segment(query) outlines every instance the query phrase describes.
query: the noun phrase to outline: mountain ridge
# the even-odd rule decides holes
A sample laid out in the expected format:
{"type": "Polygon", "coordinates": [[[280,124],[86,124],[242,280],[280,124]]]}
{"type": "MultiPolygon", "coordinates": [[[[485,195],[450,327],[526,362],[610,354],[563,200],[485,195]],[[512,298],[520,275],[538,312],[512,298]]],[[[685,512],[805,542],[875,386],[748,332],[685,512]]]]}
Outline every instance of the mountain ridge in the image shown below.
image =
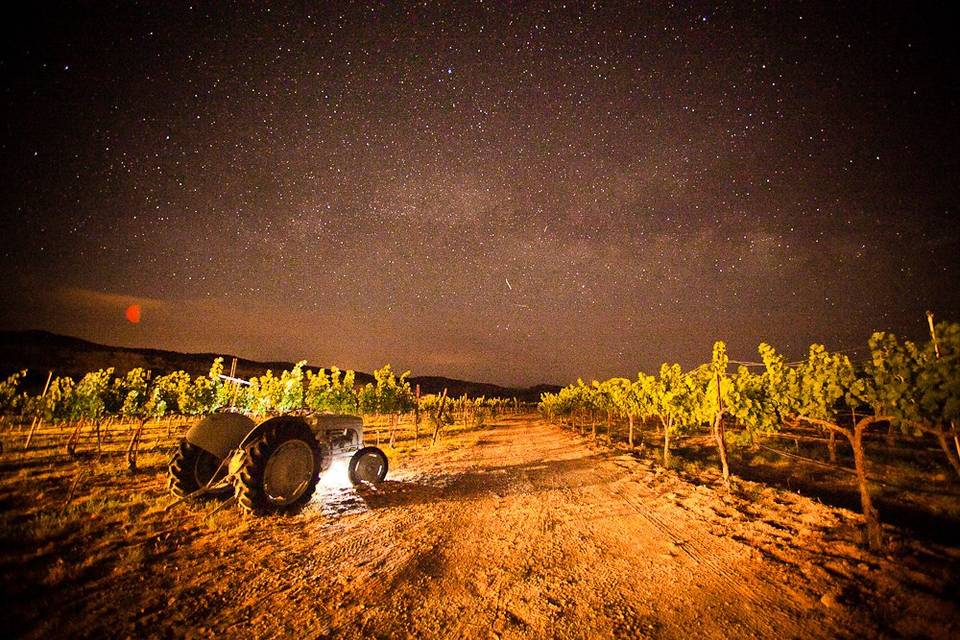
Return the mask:
{"type": "MultiPolygon", "coordinates": [[[[182,369],[193,376],[207,373],[214,358],[223,357],[225,371],[229,373],[233,358],[237,358],[237,376],[243,378],[261,375],[267,370],[278,371],[291,368],[294,363],[280,360],[272,361],[257,361],[233,355],[208,352],[187,353],[169,350],[141,347],[122,347],[103,344],[72,336],[35,329],[34,330],[0,331],[0,375],[6,376],[15,371],[25,369],[29,372],[25,383],[28,388],[42,387],[48,371],[77,378],[87,372],[113,366],[119,374],[140,366],[160,374],[182,369]]],[[[490,383],[470,381],[442,376],[425,375],[408,378],[412,386],[420,385],[422,394],[439,393],[445,388],[451,396],[463,395],[514,398],[530,402],[539,400],[541,393],[559,390],[558,385],[540,384],[529,387],[509,387],[490,383]]],[[[355,371],[357,383],[373,382],[373,376],[368,372],[355,371]]],[[[309,365],[305,368],[316,371],[321,367],[309,365]]]]}

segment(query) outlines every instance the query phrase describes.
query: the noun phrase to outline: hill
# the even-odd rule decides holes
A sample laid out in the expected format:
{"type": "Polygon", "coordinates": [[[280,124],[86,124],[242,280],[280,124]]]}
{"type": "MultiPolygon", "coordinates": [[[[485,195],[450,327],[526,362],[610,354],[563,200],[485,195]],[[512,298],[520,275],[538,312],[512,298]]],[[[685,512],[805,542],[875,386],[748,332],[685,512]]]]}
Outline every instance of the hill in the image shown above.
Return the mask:
{"type": "MultiPolygon", "coordinates": [[[[87,372],[113,366],[119,374],[140,366],[160,375],[182,369],[193,376],[207,373],[214,358],[223,356],[225,369],[229,371],[233,358],[237,358],[236,376],[244,378],[261,375],[269,369],[275,372],[291,368],[294,363],[281,361],[258,361],[240,358],[231,354],[201,353],[185,353],[156,349],[123,347],[104,345],[73,337],[37,330],[24,331],[0,331],[0,374],[5,375],[26,368],[29,372],[26,382],[29,387],[41,387],[48,371],[53,370],[56,375],[67,375],[77,378],[87,372]]],[[[536,401],[544,391],[557,391],[559,387],[551,385],[539,385],[528,388],[513,388],[487,383],[468,381],[438,376],[418,376],[410,378],[412,386],[420,385],[422,393],[440,393],[445,387],[452,396],[462,395],[496,397],[516,397],[523,401],[536,401]]],[[[356,378],[359,383],[373,382],[372,374],[357,371],[356,378]]]]}

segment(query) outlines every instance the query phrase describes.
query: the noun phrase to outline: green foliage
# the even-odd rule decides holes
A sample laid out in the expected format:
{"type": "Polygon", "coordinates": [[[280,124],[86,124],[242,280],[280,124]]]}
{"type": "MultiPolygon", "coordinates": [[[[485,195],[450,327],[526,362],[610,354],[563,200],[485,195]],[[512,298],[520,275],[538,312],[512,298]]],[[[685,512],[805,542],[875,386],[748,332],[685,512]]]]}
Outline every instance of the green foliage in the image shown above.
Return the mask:
{"type": "Polygon", "coordinates": [[[857,379],[854,367],[846,355],[828,352],[821,344],[810,345],[807,360],[796,367],[790,368],[784,364],[784,358],[768,345],[761,344],[759,350],[765,366],[767,390],[770,402],[776,409],[782,419],[791,421],[804,418],[810,418],[836,424],[845,401],[855,400],[851,390],[857,379]]]}
{"type": "Polygon", "coordinates": [[[916,376],[919,372],[917,352],[912,342],[901,345],[896,336],[878,331],[872,335],[868,342],[872,358],[864,365],[862,374],[857,376],[846,393],[845,400],[852,407],[863,405],[869,407],[875,416],[888,416],[904,430],[908,429],[913,390],[916,376]]]}
{"type": "Polygon", "coordinates": [[[625,378],[612,378],[602,382],[593,381],[591,393],[593,406],[602,411],[626,415],[625,410],[631,390],[631,381],[625,378]]]}
{"type": "Polygon", "coordinates": [[[769,387],[766,373],[754,374],[746,366],[739,366],[737,372],[730,379],[730,384],[726,393],[727,399],[726,410],[744,430],[740,433],[729,436],[735,444],[754,444],[759,437],[772,434],[780,429],[781,423],[774,403],[769,393],[769,387]]]}
{"type": "Polygon", "coordinates": [[[358,412],[358,397],[355,388],[355,375],[353,371],[346,371],[341,380],[341,371],[336,367],[332,367],[328,375],[325,369],[320,369],[316,374],[308,370],[306,374],[305,404],[309,409],[320,412],[343,413],[351,414],[358,412]]]}
{"type": "Polygon", "coordinates": [[[264,375],[257,377],[252,377],[246,391],[245,409],[249,412],[260,416],[274,413],[278,408],[282,395],[281,378],[274,376],[272,370],[267,370],[264,375]]]}
{"type": "Polygon", "coordinates": [[[191,386],[190,375],[183,371],[176,371],[169,374],[155,378],[154,387],[157,397],[156,401],[160,413],[181,414],[185,413],[180,402],[188,396],[191,386]]]}
{"type": "Polygon", "coordinates": [[[118,413],[121,403],[117,401],[117,390],[111,382],[114,371],[113,367],[88,373],[78,382],[73,390],[72,406],[73,418],[83,418],[93,420],[101,420],[107,413],[109,407],[110,413],[118,413]]]}
{"type": "Polygon", "coordinates": [[[304,377],[303,368],[306,363],[305,359],[297,362],[291,370],[282,372],[279,384],[279,395],[276,402],[277,408],[280,413],[285,413],[303,408],[304,404],[304,388],[303,383],[304,377]]]}
{"type": "Polygon", "coordinates": [[[546,393],[542,395],[538,410],[551,419],[559,417],[574,418],[577,413],[595,408],[594,395],[592,388],[584,384],[582,379],[578,379],[576,384],[562,388],[557,394],[546,393]]]}
{"type": "Polygon", "coordinates": [[[509,402],[507,399],[501,398],[485,398],[481,397],[482,405],[489,413],[491,417],[496,417],[508,406],[509,402]]]}
{"type": "Polygon", "coordinates": [[[140,368],[131,369],[123,378],[117,378],[113,380],[110,402],[107,408],[109,413],[118,414],[126,418],[138,418],[143,419],[162,416],[166,411],[166,405],[157,386],[149,381],[146,372],[140,368]]]}
{"type": "Polygon", "coordinates": [[[654,389],[652,406],[654,414],[658,416],[664,429],[672,434],[683,434],[693,426],[702,422],[705,387],[702,369],[684,374],[679,364],[668,365],[664,363],[661,367],[654,389]]]}
{"type": "Polygon", "coordinates": [[[26,369],[12,374],[0,383],[0,415],[7,415],[17,413],[25,406],[27,399],[27,395],[19,391],[20,380],[27,374],[26,369]]]}
{"type": "Polygon", "coordinates": [[[376,388],[373,384],[369,383],[358,389],[357,396],[358,410],[363,415],[379,414],[379,405],[376,393],[376,388]]]}
{"type": "Polygon", "coordinates": [[[874,333],[868,342],[871,357],[864,367],[864,374],[852,386],[850,393],[852,400],[871,407],[875,414],[890,416],[904,431],[945,432],[955,429],[954,425],[960,417],[960,325],[953,323],[941,323],[936,326],[937,343],[931,340],[920,346],[908,341],[902,343],[892,334],[881,332],[874,333]]]}
{"type": "Polygon", "coordinates": [[[403,373],[398,377],[393,373],[391,366],[388,364],[374,372],[375,383],[369,383],[362,388],[358,395],[358,404],[361,412],[366,415],[373,414],[399,414],[411,411],[414,407],[414,394],[407,379],[410,374],[409,370],[403,373]]]}
{"type": "Polygon", "coordinates": [[[729,359],[726,353],[726,347],[724,341],[716,341],[713,347],[711,362],[707,365],[700,367],[691,374],[693,383],[705,384],[702,396],[696,393],[694,399],[700,399],[700,406],[692,408],[693,418],[703,422],[711,421],[719,414],[726,412],[731,404],[730,400],[731,382],[727,376],[727,371],[729,359]]]}
{"type": "Polygon", "coordinates": [[[653,376],[639,372],[636,380],[632,382],[630,392],[625,399],[625,403],[623,408],[625,415],[630,415],[639,416],[645,418],[655,415],[656,407],[657,379],[653,376]]]}
{"type": "Polygon", "coordinates": [[[198,376],[194,378],[191,384],[182,389],[178,401],[178,405],[183,415],[206,415],[227,404],[223,400],[225,386],[218,376],[222,373],[222,358],[216,358],[212,364],[209,376],[198,376]]]}
{"type": "Polygon", "coordinates": [[[75,420],[80,417],[77,406],[76,397],[74,392],[76,385],[73,379],[69,377],[57,377],[52,380],[46,395],[42,397],[38,396],[31,398],[28,403],[29,407],[28,411],[34,415],[38,415],[44,420],[50,422],[58,422],[75,420]]]}
{"type": "Polygon", "coordinates": [[[932,340],[919,349],[908,343],[907,350],[914,355],[916,375],[912,379],[913,384],[911,398],[898,404],[897,409],[904,418],[922,424],[946,426],[960,421],[960,323],[939,323],[936,327],[939,349],[939,358],[932,340]]]}
{"type": "Polygon", "coordinates": [[[443,403],[441,395],[435,394],[429,394],[421,396],[419,406],[420,412],[428,415],[432,424],[442,426],[454,424],[454,405],[449,396],[443,403]],[[439,412],[441,405],[443,408],[442,416],[439,412]]]}

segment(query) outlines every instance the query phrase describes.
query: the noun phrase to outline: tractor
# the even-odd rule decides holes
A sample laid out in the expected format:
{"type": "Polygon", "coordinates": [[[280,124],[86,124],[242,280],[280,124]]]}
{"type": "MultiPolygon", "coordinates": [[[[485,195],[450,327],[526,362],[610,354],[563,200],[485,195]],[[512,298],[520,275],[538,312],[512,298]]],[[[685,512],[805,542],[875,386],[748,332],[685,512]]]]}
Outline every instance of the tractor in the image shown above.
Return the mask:
{"type": "Polygon", "coordinates": [[[209,415],[187,431],[170,461],[168,483],[171,492],[180,499],[203,495],[234,495],[242,511],[249,514],[293,513],[301,509],[311,498],[322,473],[330,468],[334,460],[349,457],[348,474],[351,482],[376,484],[384,481],[388,468],[387,457],[380,448],[363,445],[363,426],[361,417],[335,414],[290,414],[273,417],[259,423],[242,413],[224,412],[209,415]]]}

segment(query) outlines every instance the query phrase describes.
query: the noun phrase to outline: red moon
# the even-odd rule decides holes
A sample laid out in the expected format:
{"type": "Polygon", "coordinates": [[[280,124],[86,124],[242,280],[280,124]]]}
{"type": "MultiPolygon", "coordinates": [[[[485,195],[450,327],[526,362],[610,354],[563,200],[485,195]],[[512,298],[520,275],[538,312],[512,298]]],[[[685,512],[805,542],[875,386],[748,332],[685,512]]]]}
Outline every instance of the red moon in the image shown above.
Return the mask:
{"type": "Polygon", "coordinates": [[[130,323],[137,324],[141,321],[141,306],[138,304],[131,304],[126,308],[125,313],[125,317],[130,323]]]}

